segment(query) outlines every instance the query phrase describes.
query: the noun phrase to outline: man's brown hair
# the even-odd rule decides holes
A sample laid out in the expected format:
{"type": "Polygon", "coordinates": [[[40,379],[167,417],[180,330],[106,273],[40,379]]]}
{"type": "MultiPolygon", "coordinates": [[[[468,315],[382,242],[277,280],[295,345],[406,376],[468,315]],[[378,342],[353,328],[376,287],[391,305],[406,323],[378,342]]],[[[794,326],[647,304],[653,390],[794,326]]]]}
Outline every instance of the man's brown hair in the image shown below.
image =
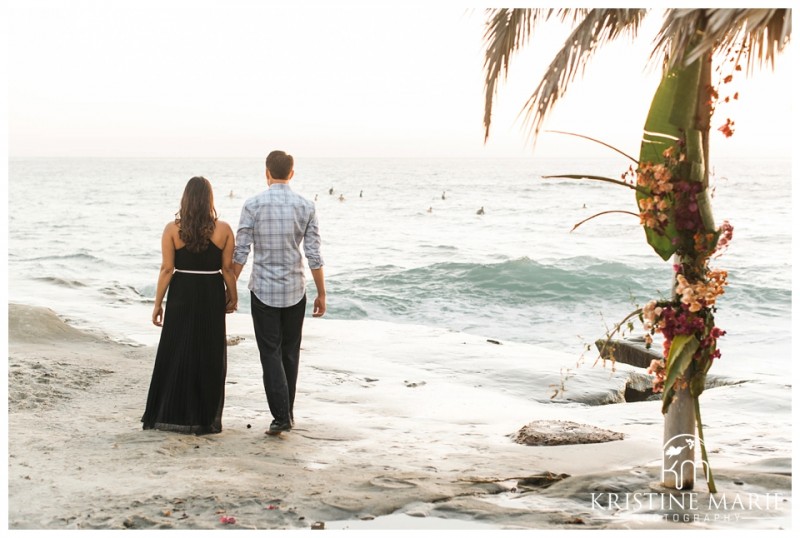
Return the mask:
{"type": "Polygon", "coordinates": [[[266,159],[266,166],[273,179],[280,180],[286,180],[293,168],[293,157],[285,152],[283,151],[277,150],[270,152],[266,159]]]}

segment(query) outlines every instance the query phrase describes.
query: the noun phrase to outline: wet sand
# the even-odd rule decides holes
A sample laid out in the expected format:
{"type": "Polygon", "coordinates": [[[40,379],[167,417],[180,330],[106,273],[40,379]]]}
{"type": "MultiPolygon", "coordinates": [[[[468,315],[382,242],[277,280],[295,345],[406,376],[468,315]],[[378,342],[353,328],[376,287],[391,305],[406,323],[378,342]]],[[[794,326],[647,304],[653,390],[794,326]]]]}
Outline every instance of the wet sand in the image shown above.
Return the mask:
{"type": "Polygon", "coordinates": [[[629,374],[625,368],[574,367],[574,358],[527,345],[490,342],[483,338],[439,329],[365,321],[307,320],[296,406],[296,429],[277,437],[264,435],[269,421],[256,349],[247,316],[229,316],[229,334],[241,340],[228,348],[228,373],[222,433],[205,437],[140,429],[155,351],[153,347],[120,344],[103,335],[78,331],[48,309],[9,304],[8,425],[8,529],[312,529],[534,529],[778,529],[791,527],[791,387],[759,387],[756,381],[718,387],[703,394],[707,444],[713,439],[712,459],[719,491],[712,504],[703,479],[681,498],[660,487],[661,418],[659,401],[598,405],[617,398],[629,374]],[[535,420],[566,420],[623,433],[624,439],[605,443],[555,446],[523,446],[511,439],[520,428],[535,420]],[[572,368],[563,395],[550,399],[566,368],[572,368]]]}

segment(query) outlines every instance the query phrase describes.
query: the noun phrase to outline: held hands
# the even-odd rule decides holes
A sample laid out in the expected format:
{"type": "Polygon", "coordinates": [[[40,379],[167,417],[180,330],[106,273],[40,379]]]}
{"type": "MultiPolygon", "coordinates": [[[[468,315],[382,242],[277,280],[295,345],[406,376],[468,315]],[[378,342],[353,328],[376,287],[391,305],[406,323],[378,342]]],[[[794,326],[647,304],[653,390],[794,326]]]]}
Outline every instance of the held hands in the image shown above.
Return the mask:
{"type": "Polygon", "coordinates": [[[226,303],[225,310],[226,314],[234,313],[238,308],[238,296],[234,293],[235,294],[230,293],[226,293],[226,303]]]}
{"type": "Polygon", "coordinates": [[[314,307],[312,315],[314,317],[320,317],[324,315],[326,311],[326,300],[325,296],[317,296],[314,302],[314,307]]]}
{"type": "Polygon", "coordinates": [[[163,325],[163,309],[160,304],[155,306],[152,315],[152,321],[155,326],[162,327],[163,325]]]}

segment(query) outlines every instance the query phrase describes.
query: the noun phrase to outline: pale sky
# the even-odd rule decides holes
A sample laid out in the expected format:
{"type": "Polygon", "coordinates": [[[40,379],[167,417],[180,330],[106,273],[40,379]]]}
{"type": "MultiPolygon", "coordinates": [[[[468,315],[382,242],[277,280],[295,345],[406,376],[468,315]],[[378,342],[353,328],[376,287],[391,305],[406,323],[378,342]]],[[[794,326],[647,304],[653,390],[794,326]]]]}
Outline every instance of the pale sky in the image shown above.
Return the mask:
{"type": "MultiPolygon", "coordinates": [[[[554,134],[542,134],[534,152],[518,114],[569,29],[556,24],[535,34],[527,50],[512,61],[510,78],[500,91],[489,144],[483,143],[483,12],[455,2],[433,8],[421,2],[400,2],[372,7],[371,3],[235,1],[83,1],[24,0],[8,2],[8,96],[9,156],[250,157],[277,147],[307,157],[539,157],[575,155],[604,156],[610,153],[589,143],[554,134]]],[[[642,128],[659,73],[645,70],[651,40],[661,23],[660,14],[653,12],[636,42],[625,39],[600,51],[545,124],[545,129],[573,131],[600,138],[637,156],[642,128]]],[[[736,134],[728,140],[715,133],[711,149],[719,155],[789,156],[791,145],[791,52],[778,60],[776,73],[762,68],[751,81],[739,74],[734,82],[741,96],[736,105],[718,109],[715,124],[730,116],[736,123],[736,134]]]]}

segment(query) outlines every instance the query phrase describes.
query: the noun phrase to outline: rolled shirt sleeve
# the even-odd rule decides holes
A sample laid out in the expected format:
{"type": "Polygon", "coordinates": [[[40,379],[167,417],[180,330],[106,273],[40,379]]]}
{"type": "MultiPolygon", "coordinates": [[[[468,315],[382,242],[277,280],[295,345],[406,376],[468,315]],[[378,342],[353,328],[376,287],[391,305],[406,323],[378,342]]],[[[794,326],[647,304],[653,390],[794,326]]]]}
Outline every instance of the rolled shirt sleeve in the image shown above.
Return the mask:
{"type": "Polygon", "coordinates": [[[321,254],[321,242],[318,221],[315,210],[312,210],[310,218],[304,234],[304,238],[303,243],[305,255],[310,269],[320,269],[324,264],[321,254]]]}
{"type": "Polygon", "coordinates": [[[233,259],[234,263],[245,265],[249,255],[253,241],[254,218],[251,210],[246,202],[242,209],[239,224],[237,231],[233,259]]]}

